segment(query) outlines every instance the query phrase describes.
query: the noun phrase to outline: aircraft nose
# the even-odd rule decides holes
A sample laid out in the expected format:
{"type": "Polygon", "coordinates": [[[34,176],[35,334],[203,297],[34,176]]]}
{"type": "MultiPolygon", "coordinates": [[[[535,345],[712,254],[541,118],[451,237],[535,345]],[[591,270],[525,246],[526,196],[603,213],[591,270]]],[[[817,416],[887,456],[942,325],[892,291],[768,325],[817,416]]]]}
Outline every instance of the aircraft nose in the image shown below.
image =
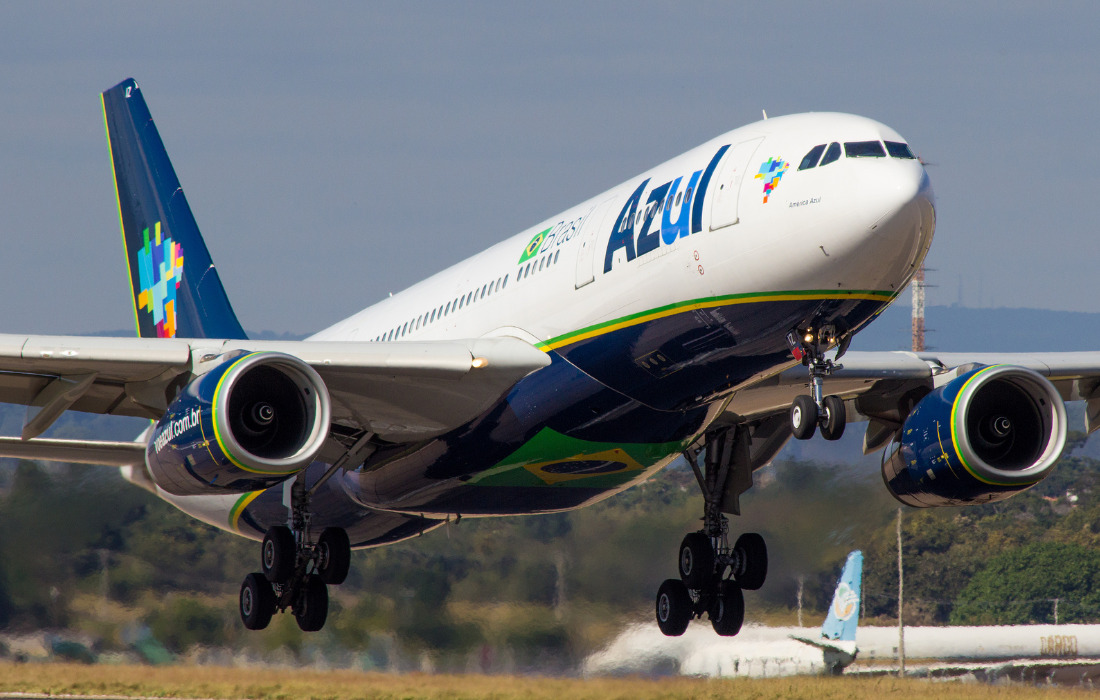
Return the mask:
{"type": "Polygon", "coordinates": [[[920,208],[922,201],[932,206],[933,198],[930,181],[923,167],[914,161],[887,162],[874,172],[870,171],[863,173],[860,179],[860,199],[865,203],[864,210],[869,230],[875,231],[881,226],[888,223],[899,214],[914,208],[920,208]]]}
{"type": "Polygon", "coordinates": [[[849,254],[844,287],[900,291],[920,265],[931,243],[935,225],[934,196],[929,178],[922,165],[917,160],[892,160],[859,170],[850,192],[852,205],[845,243],[849,254]]]}

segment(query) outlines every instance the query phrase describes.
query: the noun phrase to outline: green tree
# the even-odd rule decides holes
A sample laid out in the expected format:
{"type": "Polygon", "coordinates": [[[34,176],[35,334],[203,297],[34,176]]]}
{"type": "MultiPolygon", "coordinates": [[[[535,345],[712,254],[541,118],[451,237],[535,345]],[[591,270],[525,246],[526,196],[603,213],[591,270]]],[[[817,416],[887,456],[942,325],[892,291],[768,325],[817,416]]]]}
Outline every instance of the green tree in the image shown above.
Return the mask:
{"type": "Polygon", "coordinates": [[[163,605],[149,615],[146,621],[154,636],[170,650],[180,653],[195,645],[212,645],[225,643],[226,638],[226,620],[232,620],[232,616],[226,614],[225,610],[213,607],[193,597],[171,596],[163,605]]]}
{"type": "Polygon", "coordinates": [[[984,569],[975,575],[959,596],[951,616],[952,624],[1022,624],[1054,622],[1054,600],[1059,599],[1059,622],[1094,622],[1100,619],[1100,552],[1071,543],[1037,542],[1006,551],[990,559],[984,569]]]}

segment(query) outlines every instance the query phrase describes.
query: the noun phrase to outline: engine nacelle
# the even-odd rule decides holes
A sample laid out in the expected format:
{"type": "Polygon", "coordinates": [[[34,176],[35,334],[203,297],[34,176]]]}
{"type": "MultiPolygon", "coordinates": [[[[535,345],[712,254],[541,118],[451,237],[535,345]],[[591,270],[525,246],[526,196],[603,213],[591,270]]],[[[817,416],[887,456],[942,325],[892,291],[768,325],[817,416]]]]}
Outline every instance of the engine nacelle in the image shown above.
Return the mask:
{"type": "Polygon", "coordinates": [[[322,379],[308,364],[293,356],[272,352],[256,352],[229,359],[187,385],[155,426],[146,449],[146,463],[151,477],[162,489],[176,495],[249,492],[270,487],[301,471],[313,461],[327,436],[330,422],[330,398],[322,379]]]}
{"type": "Polygon", "coordinates": [[[885,449],[881,471],[888,490],[901,502],[915,507],[973,505],[1003,500],[1038,483],[1049,474],[1065,446],[1067,426],[1064,403],[1053,385],[1038,373],[1022,367],[999,365],[979,367],[963,374],[924,397],[907,418],[897,438],[885,449]]]}

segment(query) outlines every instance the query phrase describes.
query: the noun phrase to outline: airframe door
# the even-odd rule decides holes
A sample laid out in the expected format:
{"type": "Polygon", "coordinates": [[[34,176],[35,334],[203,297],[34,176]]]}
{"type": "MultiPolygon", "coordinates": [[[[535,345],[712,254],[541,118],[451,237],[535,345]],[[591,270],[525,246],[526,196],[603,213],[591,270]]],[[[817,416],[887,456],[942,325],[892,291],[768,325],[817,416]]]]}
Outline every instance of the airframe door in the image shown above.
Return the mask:
{"type": "Polygon", "coordinates": [[[580,288],[594,281],[595,259],[595,251],[600,240],[600,232],[604,229],[614,198],[610,198],[600,204],[585,218],[579,237],[579,246],[576,267],[576,273],[575,288],[580,288]]]}
{"type": "Polygon", "coordinates": [[[730,148],[724,158],[715,184],[711,186],[713,194],[711,207],[710,230],[715,230],[738,223],[738,201],[743,181],[750,166],[751,158],[759,145],[763,140],[763,136],[736,145],[730,148]]]}

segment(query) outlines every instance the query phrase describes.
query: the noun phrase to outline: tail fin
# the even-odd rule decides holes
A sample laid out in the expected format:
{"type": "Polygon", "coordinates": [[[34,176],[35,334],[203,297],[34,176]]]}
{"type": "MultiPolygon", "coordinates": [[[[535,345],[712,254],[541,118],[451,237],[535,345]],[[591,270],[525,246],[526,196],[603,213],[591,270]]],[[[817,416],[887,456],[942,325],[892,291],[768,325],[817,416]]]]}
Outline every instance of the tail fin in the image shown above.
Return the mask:
{"type": "Polygon", "coordinates": [[[863,556],[861,551],[856,550],[849,554],[833,597],[826,620],[821,629],[820,638],[805,637],[797,634],[790,635],[791,638],[822,650],[825,672],[838,675],[848,666],[853,663],[858,653],[855,642],[859,615],[863,556]]]}
{"type": "Polygon", "coordinates": [[[128,79],[102,93],[102,103],[115,180],[124,247],[130,279],[137,332],[140,337],[219,338],[243,339],[247,337],[237,319],[198,228],[138,85],[133,79],[128,79]]]}
{"type": "Polygon", "coordinates": [[[855,641],[857,631],[861,598],[861,583],[863,556],[861,551],[856,550],[849,554],[839,581],[825,622],[822,627],[822,638],[843,641],[855,641]]]}

